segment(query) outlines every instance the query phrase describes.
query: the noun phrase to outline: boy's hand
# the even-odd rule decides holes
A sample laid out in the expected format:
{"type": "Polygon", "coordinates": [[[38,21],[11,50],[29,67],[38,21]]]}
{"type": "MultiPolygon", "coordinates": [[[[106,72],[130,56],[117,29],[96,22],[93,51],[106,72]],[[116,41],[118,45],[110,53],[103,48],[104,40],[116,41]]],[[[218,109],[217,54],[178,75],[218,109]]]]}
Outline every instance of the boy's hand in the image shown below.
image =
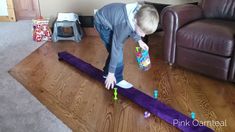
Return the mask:
{"type": "Polygon", "coordinates": [[[113,89],[116,82],[116,77],[115,79],[114,73],[111,73],[109,72],[105,81],[105,87],[108,89],[110,89],[110,86],[112,90],[113,89]]]}
{"type": "Polygon", "coordinates": [[[138,41],[140,47],[143,49],[148,51],[149,49],[149,48],[146,43],[141,40],[138,41]]]}

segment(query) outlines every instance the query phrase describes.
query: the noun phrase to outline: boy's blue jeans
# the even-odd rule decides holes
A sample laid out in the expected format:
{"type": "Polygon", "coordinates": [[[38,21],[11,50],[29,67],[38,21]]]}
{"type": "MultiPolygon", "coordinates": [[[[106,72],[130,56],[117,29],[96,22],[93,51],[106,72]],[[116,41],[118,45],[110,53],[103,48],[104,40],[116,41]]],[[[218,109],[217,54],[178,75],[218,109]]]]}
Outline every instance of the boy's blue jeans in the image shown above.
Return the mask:
{"type": "MultiPolygon", "coordinates": [[[[110,28],[104,25],[100,24],[95,21],[94,22],[95,27],[104,43],[105,46],[108,52],[109,53],[107,58],[106,61],[105,65],[103,69],[104,73],[104,74],[106,77],[109,71],[109,65],[111,57],[112,42],[113,32],[110,28]]],[[[117,83],[121,81],[122,79],[123,81],[123,71],[124,67],[123,60],[123,51],[122,51],[119,59],[116,67],[115,74],[116,79],[117,83]]]]}

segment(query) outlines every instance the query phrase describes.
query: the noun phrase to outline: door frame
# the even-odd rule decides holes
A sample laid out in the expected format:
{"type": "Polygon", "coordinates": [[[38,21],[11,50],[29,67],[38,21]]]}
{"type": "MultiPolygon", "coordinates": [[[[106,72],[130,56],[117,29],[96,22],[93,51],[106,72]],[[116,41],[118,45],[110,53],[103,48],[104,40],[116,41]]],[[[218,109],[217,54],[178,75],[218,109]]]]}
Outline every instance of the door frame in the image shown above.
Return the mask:
{"type": "Polygon", "coordinates": [[[0,21],[7,21],[5,22],[14,21],[12,22],[16,21],[15,12],[14,11],[14,7],[13,0],[6,0],[7,4],[8,16],[0,16],[0,21]]]}

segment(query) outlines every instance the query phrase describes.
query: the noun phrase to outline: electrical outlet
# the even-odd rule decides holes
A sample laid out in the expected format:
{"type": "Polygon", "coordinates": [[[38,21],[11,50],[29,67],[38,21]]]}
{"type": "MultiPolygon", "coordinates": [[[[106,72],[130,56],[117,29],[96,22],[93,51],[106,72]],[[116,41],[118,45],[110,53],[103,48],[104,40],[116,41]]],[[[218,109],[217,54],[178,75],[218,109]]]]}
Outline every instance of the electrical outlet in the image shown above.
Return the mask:
{"type": "Polygon", "coordinates": [[[94,16],[98,10],[99,9],[94,9],[94,16]]]}

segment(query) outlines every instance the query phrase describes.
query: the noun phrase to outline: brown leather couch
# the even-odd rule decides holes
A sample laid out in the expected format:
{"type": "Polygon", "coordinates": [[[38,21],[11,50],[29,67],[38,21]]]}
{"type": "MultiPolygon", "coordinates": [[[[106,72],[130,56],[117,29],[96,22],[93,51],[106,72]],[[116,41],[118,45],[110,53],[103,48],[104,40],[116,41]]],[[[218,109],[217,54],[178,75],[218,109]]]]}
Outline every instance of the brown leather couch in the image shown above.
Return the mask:
{"type": "Polygon", "coordinates": [[[227,80],[235,82],[235,39],[235,0],[202,0],[202,2],[197,5],[189,5],[191,4],[172,6],[166,7],[161,14],[161,21],[163,28],[165,36],[164,37],[164,55],[165,59],[170,65],[175,64],[200,73],[214,77],[220,79],[227,80]]]}

